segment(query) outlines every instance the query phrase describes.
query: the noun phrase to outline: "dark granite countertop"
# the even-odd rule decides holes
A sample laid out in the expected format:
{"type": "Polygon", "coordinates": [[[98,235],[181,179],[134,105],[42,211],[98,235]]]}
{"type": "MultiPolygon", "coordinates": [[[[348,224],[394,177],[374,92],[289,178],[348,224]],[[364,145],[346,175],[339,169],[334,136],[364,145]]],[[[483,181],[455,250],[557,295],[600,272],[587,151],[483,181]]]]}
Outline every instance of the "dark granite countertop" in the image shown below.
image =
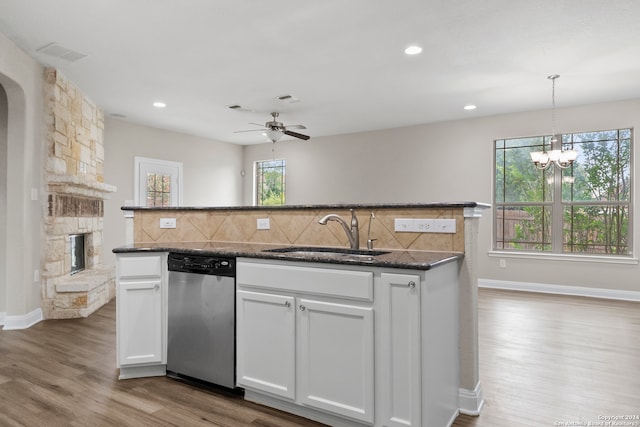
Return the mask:
{"type": "MultiPolygon", "coordinates": [[[[377,249],[388,253],[375,256],[350,256],[346,254],[334,255],[317,253],[307,254],[280,252],[268,252],[268,250],[279,249],[292,246],[286,245],[241,243],[223,242],[177,242],[175,243],[139,243],[113,249],[113,253],[158,252],[165,252],[219,256],[247,257],[299,262],[313,262],[335,264],[423,270],[428,270],[442,264],[459,260],[464,257],[464,253],[452,252],[424,251],[377,249]]],[[[339,250],[344,250],[347,248],[335,248],[339,250]]],[[[306,248],[316,248],[311,245],[306,248]]]]}
{"type": "Polygon", "coordinates": [[[441,202],[419,203],[400,203],[396,204],[390,203],[369,203],[329,204],[289,205],[267,206],[236,206],[204,207],[190,207],[186,206],[176,207],[158,207],[124,206],[120,208],[123,210],[165,211],[180,210],[213,211],[218,210],[227,211],[232,210],[236,211],[251,210],[293,210],[316,209],[384,209],[388,208],[395,209],[445,208],[490,208],[492,205],[476,202],[466,202],[441,202]]]}

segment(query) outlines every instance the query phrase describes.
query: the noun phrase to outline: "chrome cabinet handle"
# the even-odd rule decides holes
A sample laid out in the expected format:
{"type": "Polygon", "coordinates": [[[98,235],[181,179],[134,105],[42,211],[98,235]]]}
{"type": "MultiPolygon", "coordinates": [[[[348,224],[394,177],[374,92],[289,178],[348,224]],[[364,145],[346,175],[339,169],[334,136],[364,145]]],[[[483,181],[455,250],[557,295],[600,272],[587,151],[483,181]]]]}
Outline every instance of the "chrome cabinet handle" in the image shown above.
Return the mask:
{"type": "Polygon", "coordinates": [[[410,281],[408,284],[409,289],[414,289],[416,285],[417,284],[413,281],[410,281]]]}
{"type": "Polygon", "coordinates": [[[284,303],[285,307],[289,308],[290,306],[291,308],[291,303],[289,301],[285,301],[285,305],[284,303]]]}
{"type": "Polygon", "coordinates": [[[303,305],[299,305],[301,306],[299,307],[301,311],[305,311],[306,309],[307,308],[303,305]]]}

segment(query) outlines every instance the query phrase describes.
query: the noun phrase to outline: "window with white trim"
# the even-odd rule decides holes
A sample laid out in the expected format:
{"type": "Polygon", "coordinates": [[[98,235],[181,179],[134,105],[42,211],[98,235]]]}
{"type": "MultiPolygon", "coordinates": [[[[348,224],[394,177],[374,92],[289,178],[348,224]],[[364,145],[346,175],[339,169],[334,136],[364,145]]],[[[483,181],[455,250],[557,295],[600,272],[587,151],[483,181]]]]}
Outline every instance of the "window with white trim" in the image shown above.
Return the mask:
{"type": "Polygon", "coordinates": [[[258,161],[255,164],[255,205],[262,206],[285,205],[285,201],[286,165],[284,160],[277,160],[258,161]]]}
{"type": "Polygon", "coordinates": [[[632,255],[632,151],[633,147],[632,128],[558,135],[558,140],[552,148],[549,136],[530,137],[496,140],[494,146],[494,250],[500,250],[562,254],[582,254],[628,256],[632,255]],[[572,149],[578,151],[578,157],[572,165],[563,169],[555,164],[544,170],[535,169],[529,153],[533,151],[549,151],[553,149],[572,149]]]}

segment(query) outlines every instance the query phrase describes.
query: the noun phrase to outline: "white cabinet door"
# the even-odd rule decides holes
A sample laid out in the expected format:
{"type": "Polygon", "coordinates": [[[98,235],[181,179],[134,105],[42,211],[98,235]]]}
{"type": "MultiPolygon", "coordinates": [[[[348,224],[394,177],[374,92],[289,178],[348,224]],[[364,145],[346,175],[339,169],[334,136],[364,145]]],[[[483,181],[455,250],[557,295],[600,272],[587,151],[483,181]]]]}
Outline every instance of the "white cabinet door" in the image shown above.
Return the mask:
{"type": "Polygon", "coordinates": [[[305,299],[297,299],[298,330],[297,332],[299,357],[298,362],[298,401],[304,404],[367,422],[373,422],[374,406],[374,332],[372,308],[322,302],[305,299]]]}
{"type": "Polygon", "coordinates": [[[163,347],[162,288],[160,279],[148,280],[119,280],[118,287],[117,303],[118,307],[118,365],[122,366],[158,363],[165,363],[163,347]]]}
{"type": "Polygon", "coordinates": [[[381,388],[382,398],[380,402],[383,406],[382,412],[384,425],[391,427],[421,426],[421,357],[420,276],[404,274],[381,273],[382,307],[382,320],[381,325],[382,353],[381,357],[382,369],[381,388]]]}
{"type": "Polygon", "coordinates": [[[237,305],[236,309],[237,323],[237,335],[236,339],[237,351],[236,371],[238,385],[260,390],[291,399],[295,398],[295,304],[294,297],[238,290],[237,295],[237,305]]]}

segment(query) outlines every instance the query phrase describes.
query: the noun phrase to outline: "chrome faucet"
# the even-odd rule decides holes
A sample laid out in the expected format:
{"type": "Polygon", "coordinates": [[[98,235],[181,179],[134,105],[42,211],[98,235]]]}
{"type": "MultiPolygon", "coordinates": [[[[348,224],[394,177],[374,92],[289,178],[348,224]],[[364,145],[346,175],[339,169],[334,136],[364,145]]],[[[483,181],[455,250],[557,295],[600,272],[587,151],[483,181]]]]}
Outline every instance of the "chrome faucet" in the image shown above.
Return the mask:
{"type": "Polygon", "coordinates": [[[351,227],[348,226],[345,220],[344,220],[339,216],[335,214],[329,214],[325,216],[318,221],[320,225],[326,225],[328,221],[332,220],[340,223],[344,230],[347,235],[350,245],[350,249],[359,249],[359,235],[358,222],[357,218],[353,209],[350,209],[351,215],[351,227]]]}
{"type": "Polygon", "coordinates": [[[378,239],[372,239],[371,236],[371,226],[374,219],[376,219],[374,212],[370,212],[370,219],[368,227],[367,240],[367,249],[369,250],[373,250],[373,246],[374,242],[378,239]]]}

